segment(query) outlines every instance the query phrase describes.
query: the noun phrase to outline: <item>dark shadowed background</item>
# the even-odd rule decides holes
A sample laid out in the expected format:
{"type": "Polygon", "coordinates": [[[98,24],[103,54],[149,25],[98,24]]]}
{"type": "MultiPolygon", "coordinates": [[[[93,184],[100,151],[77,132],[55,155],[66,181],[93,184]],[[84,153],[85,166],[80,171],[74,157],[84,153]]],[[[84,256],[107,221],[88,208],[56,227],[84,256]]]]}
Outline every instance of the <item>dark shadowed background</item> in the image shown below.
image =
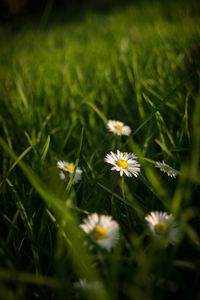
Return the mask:
{"type": "MultiPolygon", "coordinates": [[[[64,11],[70,13],[74,15],[78,12],[84,11],[90,9],[105,12],[113,8],[118,7],[122,7],[128,4],[141,4],[148,3],[163,2],[160,0],[0,0],[0,21],[9,21],[13,19],[18,19],[22,18],[26,16],[35,15],[41,15],[45,14],[48,16],[57,11],[64,11]]],[[[185,0],[176,0],[176,3],[180,3],[180,6],[188,6],[193,7],[197,14],[199,14],[199,10],[197,9],[197,4],[200,2],[196,0],[187,1],[185,0]]],[[[167,2],[173,2],[175,1],[169,0],[167,2]]],[[[198,6],[200,9],[200,4],[198,6]]]]}
{"type": "MultiPolygon", "coordinates": [[[[2,18],[9,18],[18,16],[46,11],[48,10],[50,13],[52,10],[67,9],[76,9],[74,8],[83,9],[90,8],[95,9],[106,10],[114,6],[119,5],[124,5],[129,2],[133,2],[129,0],[97,0],[65,0],[0,0],[0,12],[2,18]]],[[[134,1],[135,3],[139,1],[134,1]]]]}

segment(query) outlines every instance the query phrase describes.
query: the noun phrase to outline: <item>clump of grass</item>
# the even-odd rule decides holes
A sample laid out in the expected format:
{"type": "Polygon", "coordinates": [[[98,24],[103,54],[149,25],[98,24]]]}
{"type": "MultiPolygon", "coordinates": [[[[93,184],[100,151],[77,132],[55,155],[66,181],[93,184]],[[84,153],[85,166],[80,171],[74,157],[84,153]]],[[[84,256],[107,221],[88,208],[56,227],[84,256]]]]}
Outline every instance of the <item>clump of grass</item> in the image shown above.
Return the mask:
{"type": "Polygon", "coordinates": [[[0,193],[1,198],[0,239],[0,292],[2,299],[110,299],[162,299],[179,296],[183,299],[197,299],[199,292],[199,206],[198,202],[199,194],[200,127],[199,74],[198,53],[193,60],[193,41],[199,37],[199,20],[189,6],[179,6],[179,3],[161,5],[156,3],[131,5],[121,10],[114,10],[106,14],[87,12],[78,22],[55,23],[47,22],[46,26],[33,24],[12,32],[9,26],[0,29],[1,48],[0,77],[1,170],[0,193]],[[119,236],[108,250],[100,247],[108,229],[103,222],[97,227],[92,227],[87,237],[79,225],[92,213],[111,216],[115,226],[119,226],[119,236]],[[74,171],[81,167],[82,177],[75,185],[73,172],[63,180],[59,176],[58,161],[73,162],[74,171]],[[128,126],[128,134],[115,134],[107,128],[109,120],[119,120],[128,126]],[[155,212],[166,212],[164,221],[152,228],[152,218],[149,229],[145,217],[151,213],[162,216],[155,212]],[[141,169],[135,177],[126,177],[127,164],[134,158],[141,169]],[[104,160],[106,154],[118,151],[123,154],[115,159],[115,169],[121,173],[110,169],[104,160]],[[175,242],[170,245],[168,237],[169,229],[173,228],[178,223],[179,233],[175,242]]]}

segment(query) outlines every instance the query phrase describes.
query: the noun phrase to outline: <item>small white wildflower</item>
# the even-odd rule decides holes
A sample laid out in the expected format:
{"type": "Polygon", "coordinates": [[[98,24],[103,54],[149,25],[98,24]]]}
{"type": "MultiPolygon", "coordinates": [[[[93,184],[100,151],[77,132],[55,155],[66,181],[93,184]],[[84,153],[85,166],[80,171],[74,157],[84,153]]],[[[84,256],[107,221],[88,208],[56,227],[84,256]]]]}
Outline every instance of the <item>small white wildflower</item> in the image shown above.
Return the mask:
{"type": "Polygon", "coordinates": [[[110,251],[116,243],[119,238],[119,226],[117,222],[113,220],[111,216],[103,215],[98,215],[97,213],[93,213],[83,220],[83,222],[80,226],[85,233],[90,236],[91,239],[101,247],[107,250],[108,251],[110,251]]]}
{"type": "Polygon", "coordinates": [[[73,174],[75,171],[75,173],[73,181],[74,185],[75,184],[79,181],[81,180],[82,176],[82,172],[81,168],[77,166],[75,170],[75,165],[73,163],[64,161],[58,161],[57,163],[57,167],[62,170],[59,175],[62,180],[68,179],[67,178],[67,174],[73,174]]]}
{"type": "Polygon", "coordinates": [[[168,176],[173,177],[175,178],[178,174],[179,172],[175,169],[171,167],[164,162],[164,160],[161,162],[157,162],[155,163],[155,167],[159,168],[160,170],[161,171],[165,173],[167,173],[168,176]]]}
{"type": "Polygon", "coordinates": [[[107,126],[108,130],[114,134],[119,136],[123,135],[128,136],[131,134],[131,128],[123,123],[123,122],[113,120],[109,120],[107,124],[107,126]]]}
{"type": "Polygon", "coordinates": [[[173,221],[173,218],[171,214],[169,216],[166,212],[162,212],[154,211],[156,212],[152,212],[145,217],[145,219],[148,223],[148,225],[150,229],[156,237],[161,238],[168,238],[166,239],[170,242],[169,243],[173,244],[176,242],[179,231],[177,224],[173,221]]]}
{"type": "Polygon", "coordinates": [[[119,172],[120,172],[120,176],[123,176],[124,174],[129,177],[135,176],[136,178],[140,172],[140,165],[137,160],[137,158],[133,153],[121,152],[118,149],[116,154],[111,151],[110,154],[107,154],[104,160],[108,163],[114,166],[114,167],[111,168],[111,170],[115,170],[119,172]]]}

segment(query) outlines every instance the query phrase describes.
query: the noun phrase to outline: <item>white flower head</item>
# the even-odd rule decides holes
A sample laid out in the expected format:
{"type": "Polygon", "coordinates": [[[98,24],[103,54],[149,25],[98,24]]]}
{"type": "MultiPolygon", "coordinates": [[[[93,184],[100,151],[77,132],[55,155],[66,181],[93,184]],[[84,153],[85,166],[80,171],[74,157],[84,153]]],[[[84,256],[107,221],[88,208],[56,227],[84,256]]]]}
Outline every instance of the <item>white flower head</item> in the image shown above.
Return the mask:
{"type": "Polygon", "coordinates": [[[164,160],[161,162],[157,162],[155,163],[155,167],[159,168],[160,170],[161,171],[165,173],[167,173],[168,176],[176,178],[175,177],[180,173],[177,170],[171,167],[164,162],[164,160]]]}
{"type": "Polygon", "coordinates": [[[99,246],[107,250],[107,251],[111,251],[111,250],[116,243],[119,238],[119,226],[117,222],[113,220],[111,216],[103,215],[98,215],[97,213],[93,213],[83,220],[83,222],[80,226],[85,233],[91,238],[93,242],[98,244],[98,246],[99,246]]]}
{"type": "Polygon", "coordinates": [[[113,170],[115,170],[119,172],[120,172],[120,176],[123,176],[124,174],[129,177],[135,176],[136,177],[139,175],[140,171],[140,165],[138,161],[137,162],[137,158],[133,153],[121,152],[118,149],[116,154],[111,151],[110,154],[107,154],[104,160],[108,163],[114,166],[110,169],[113,170]]]}
{"type": "Polygon", "coordinates": [[[123,122],[113,120],[109,120],[107,123],[107,127],[109,131],[116,135],[120,136],[122,135],[129,136],[131,133],[131,128],[123,123],[123,122]]]}
{"type": "Polygon", "coordinates": [[[82,172],[81,168],[77,166],[75,169],[75,165],[73,163],[64,161],[58,161],[57,163],[57,167],[62,170],[61,171],[59,175],[62,180],[66,180],[67,179],[69,174],[73,174],[75,172],[73,180],[74,185],[75,184],[79,181],[81,180],[82,176],[82,172]]]}
{"type": "Polygon", "coordinates": [[[174,244],[176,241],[178,236],[179,230],[179,229],[176,223],[174,222],[173,217],[171,214],[169,216],[166,212],[162,212],[154,211],[156,212],[152,212],[145,217],[145,219],[148,223],[149,228],[156,237],[161,238],[167,239],[170,242],[168,243],[174,244]]]}

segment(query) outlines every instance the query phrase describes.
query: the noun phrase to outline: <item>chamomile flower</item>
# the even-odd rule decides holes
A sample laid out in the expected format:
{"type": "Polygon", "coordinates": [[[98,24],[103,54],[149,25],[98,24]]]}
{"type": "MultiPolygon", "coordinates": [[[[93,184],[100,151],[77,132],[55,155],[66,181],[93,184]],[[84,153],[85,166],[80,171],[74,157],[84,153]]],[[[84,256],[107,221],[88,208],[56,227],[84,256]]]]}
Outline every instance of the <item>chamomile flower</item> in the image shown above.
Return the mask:
{"type": "Polygon", "coordinates": [[[159,168],[160,170],[161,171],[165,173],[167,173],[168,176],[173,177],[175,178],[178,174],[179,172],[175,169],[171,167],[164,162],[164,160],[161,162],[157,162],[155,163],[155,167],[159,168]]]}
{"type": "Polygon", "coordinates": [[[124,174],[129,177],[135,176],[136,178],[140,172],[140,165],[138,161],[137,162],[137,158],[133,153],[121,152],[118,149],[116,154],[111,151],[110,154],[107,154],[104,160],[108,163],[114,166],[110,169],[113,170],[115,170],[119,172],[120,172],[120,176],[123,176],[124,174]]]}
{"type": "Polygon", "coordinates": [[[69,174],[73,174],[75,171],[74,180],[73,178],[73,183],[75,184],[79,181],[81,180],[82,176],[82,172],[81,168],[77,166],[75,169],[75,165],[73,163],[64,161],[59,161],[57,162],[57,166],[60,170],[61,168],[60,177],[63,180],[67,179],[69,174]]]}
{"type": "Polygon", "coordinates": [[[108,130],[114,134],[119,136],[123,135],[128,136],[131,134],[131,128],[123,123],[123,122],[113,120],[109,120],[107,124],[107,126],[108,130]]]}
{"type": "Polygon", "coordinates": [[[57,163],[57,167],[60,169],[70,173],[73,173],[75,169],[75,165],[72,163],[64,161],[58,161],[57,163]]]}
{"type": "Polygon", "coordinates": [[[113,248],[119,238],[119,226],[117,222],[113,220],[111,216],[103,215],[98,215],[97,213],[93,213],[83,220],[83,222],[80,226],[82,229],[92,240],[95,243],[99,246],[109,251],[113,248]]]}
{"type": "Polygon", "coordinates": [[[152,212],[145,217],[145,219],[148,223],[149,228],[156,237],[161,238],[167,239],[170,242],[168,243],[174,244],[176,241],[178,236],[179,230],[178,226],[177,225],[173,220],[173,218],[171,214],[169,216],[166,212],[162,212],[154,211],[156,212],[152,212]]]}

